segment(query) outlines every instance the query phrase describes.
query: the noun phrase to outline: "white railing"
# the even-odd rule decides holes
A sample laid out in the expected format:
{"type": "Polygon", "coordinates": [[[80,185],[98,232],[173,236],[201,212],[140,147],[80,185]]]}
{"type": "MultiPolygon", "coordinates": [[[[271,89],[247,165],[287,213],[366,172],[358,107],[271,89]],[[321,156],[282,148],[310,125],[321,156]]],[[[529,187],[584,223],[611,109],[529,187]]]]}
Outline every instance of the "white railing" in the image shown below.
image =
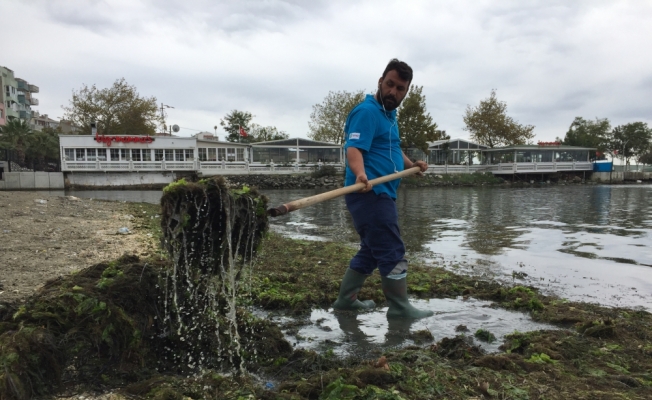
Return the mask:
{"type": "MultiPolygon", "coordinates": [[[[240,162],[199,162],[199,172],[205,175],[220,174],[229,174],[241,172],[241,173],[256,174],[260,173],[265,174],[280,174],[303,173],[309,173],[315,171],[320,165],[316,164],[295,164],[291,165],[285,164],[268,164],[240,162]]],[[[320,164],[323,166],[333,166],[338,171],[342,171],[343,167],[342,164],[336,163],[330,164],[320,164]]]]}
{"type": "Polygon", "coordinates": [[[486,165],[430,165],[426,173],[433,174],[450,174],[467,173],[471,173],[488,170],[486,165]]]}
{"type": "Polygon", "coordinates": [[[61,169],[66,170],[96,170],[97,166],[96,162],[88,162],[76,161],[74,162],[64,162],[63,168],[61,169]]]}
{"type": "Polygon", "coordinates": [[[136,161],[132,163],[135,170],[162,170],[162,161],[149,162],[145,161],[139,162],[140,161],[136,161]]]}
{"type": "Polygon", "coordinates": [[[62,165],[62,171],[148,171],[159,171],[182,170],[192,171],[196,169],[195,162],[191,161],[64,161],[62,165]]]}
{"type": "Polygon", "coordinates": [[[590,162],[542,162],[540,163],[503,163],[486,166],[486,170],[496,174],[528,173],[545,172],[576,171],[592,171],[594,165],[590,162]]]}
{"type": "Polygon", "coordinates": [[[107,162],[101,161],[103,162],[99,162],[99,169],[103,171],[112,171],[116,170],[120,171],[123,170],[127,170],[127,172],[130,168],[130,164],[128,161],[120,162],[107,162]]]}
{"type": "MultiPolygon", "coordinates": [[[[258,173],[269,174],[309,173],[315,171],[319,164],[309,164],[288,165],[236,162],[163,161],[62,161],[62,171],[148,171],[196,171],[205,175],[224,174],[254,174],[258,173]]],[[[532,173],[541,172],[546,173],[564,171],[592,171],[594,165],[590,162],[544,162],[540,163],[504,163],[489,165],[430,165],[427,174],[455,174],[481,172],[490,172],[494,174],[532,173]]],[[[341,163],[323,164],[321,165],[334,167],[338,171],[342,171],[344,167],[341,163]]]]}

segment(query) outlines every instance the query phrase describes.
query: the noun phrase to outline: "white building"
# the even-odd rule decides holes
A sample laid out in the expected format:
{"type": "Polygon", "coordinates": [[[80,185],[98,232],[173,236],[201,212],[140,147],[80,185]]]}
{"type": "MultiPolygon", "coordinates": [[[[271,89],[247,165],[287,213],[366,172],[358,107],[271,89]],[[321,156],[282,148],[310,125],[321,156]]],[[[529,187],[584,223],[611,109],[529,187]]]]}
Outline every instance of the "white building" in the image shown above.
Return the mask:
{"type": "Polygon", "coordinates": [[[342,167],[341,146],[298,139],[291,139],[289,144],[284,141],[251,144],[220,141],[210,133],[203,132],[192,137],[163,136],[77,135],[60,135],[61,168],[70,184],[86,186],[142,185],[169,183],[181,175],[195,173],[202,176],[238,174],[287,174],[299,172],[312,172],[317,165],[327,163],[342,167]],[[291,160],[280,160],[275,165],[274,160],[254,161],[254,147],[257,152],[266,145],[275,151],[282,147],[295,158],[291,160]],[[304,154],[328,154],[328,160],[324,163],[321,158],[312,163],[298,156],[304,154]]]}

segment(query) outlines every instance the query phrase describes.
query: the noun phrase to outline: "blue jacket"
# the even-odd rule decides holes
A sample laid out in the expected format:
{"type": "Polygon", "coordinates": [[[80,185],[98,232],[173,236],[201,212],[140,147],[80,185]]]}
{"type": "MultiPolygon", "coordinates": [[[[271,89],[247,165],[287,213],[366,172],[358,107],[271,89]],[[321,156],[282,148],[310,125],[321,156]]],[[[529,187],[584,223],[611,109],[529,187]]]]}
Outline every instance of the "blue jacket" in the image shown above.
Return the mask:
{"type": "MultiPolygon", "coordinates": [[[[396,110],[387,112],[373,95],[367,95],[364,101],[355,107],[348,116],[344,129],[346,142],[344,147],[345,155],[349,147],[354,147],[360,150],[363,156],[365,172],[369,180],[404,170],[403,154],[400,147],[400,140],[396,117],[396,110]]],[[[400,180],[398,179],[378,185],[374,185],[373,189],[376,194],[386,193],[395,200],[400,180]]],[[[347,162],[346,168],[345,187],[354,184],[356,179],[347,162]]]]}

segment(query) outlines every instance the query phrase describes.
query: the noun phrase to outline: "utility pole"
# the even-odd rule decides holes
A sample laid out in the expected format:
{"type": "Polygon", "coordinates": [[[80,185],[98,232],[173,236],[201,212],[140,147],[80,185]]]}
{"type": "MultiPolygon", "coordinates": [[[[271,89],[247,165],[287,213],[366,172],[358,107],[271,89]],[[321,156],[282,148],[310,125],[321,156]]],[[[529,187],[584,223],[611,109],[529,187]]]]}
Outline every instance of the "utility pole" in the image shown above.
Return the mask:
{"type": "Polygon", "coordinates": [[[626,144],[628,143],[629,139],[625,141],[623,145],[623,150],[622,154],[623,162],[623,177],[624,179],[624,174],[626,170],[626,166],[625,162],[626,156],[626,144]]]}
{"type": "MultiPolygon", "coordinates": [[[[163,135],[166,135],[166,128],[165,119],[166,117],[165,108],[170,108],[174,109],[174,107],[161,103],[161,108],[160,106],[161,113],[162,125],[162,129],[161,131],[163,135]]],[[[170,135],[171,137],[171,133],[170,131],[170,135]]]]}

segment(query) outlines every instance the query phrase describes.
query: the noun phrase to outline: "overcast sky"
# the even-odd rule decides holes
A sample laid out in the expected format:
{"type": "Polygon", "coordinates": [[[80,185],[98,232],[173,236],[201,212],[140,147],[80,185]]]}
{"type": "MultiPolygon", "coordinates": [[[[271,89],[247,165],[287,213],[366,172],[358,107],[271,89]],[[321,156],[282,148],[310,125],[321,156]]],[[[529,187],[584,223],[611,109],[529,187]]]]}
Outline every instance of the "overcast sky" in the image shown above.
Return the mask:
{"type": "MultiPolygon", "coordinates": [[[[535,140],[548,141],[564,136],[575,116],[609,118],[613,126],[636,121],[652,122],[652,0],[612,1],[588,0],[539,1],[469,0],[439,1],[269,0],[0,0],[1,65],[14,70],[16,76],[40,87],[40,105],[32,108],[57,119],[63,116],[62,105],[68,105],[72,92],[86,84],[106,88],[122,76],[142,94],[174,108],[168,110],[168,123],[180,125],[182,137],[212,129],[232,109],[252,112],[255,124],[275,126],[293,137],[307,137],[311,109],[331,91],[373,90],[388,60],[395,57],[408,62],[415,71],[413,84],[424,86],[428,110],[436,123],[452,137],[468,137],[462,118],[467,105],[475,106],[495,88],[499,100],[507,102],[507,113],[520,123],[534,125],[535,140]]],[[[224,131],[218,127],[218,135],[223,139],[224,131]]]]}

